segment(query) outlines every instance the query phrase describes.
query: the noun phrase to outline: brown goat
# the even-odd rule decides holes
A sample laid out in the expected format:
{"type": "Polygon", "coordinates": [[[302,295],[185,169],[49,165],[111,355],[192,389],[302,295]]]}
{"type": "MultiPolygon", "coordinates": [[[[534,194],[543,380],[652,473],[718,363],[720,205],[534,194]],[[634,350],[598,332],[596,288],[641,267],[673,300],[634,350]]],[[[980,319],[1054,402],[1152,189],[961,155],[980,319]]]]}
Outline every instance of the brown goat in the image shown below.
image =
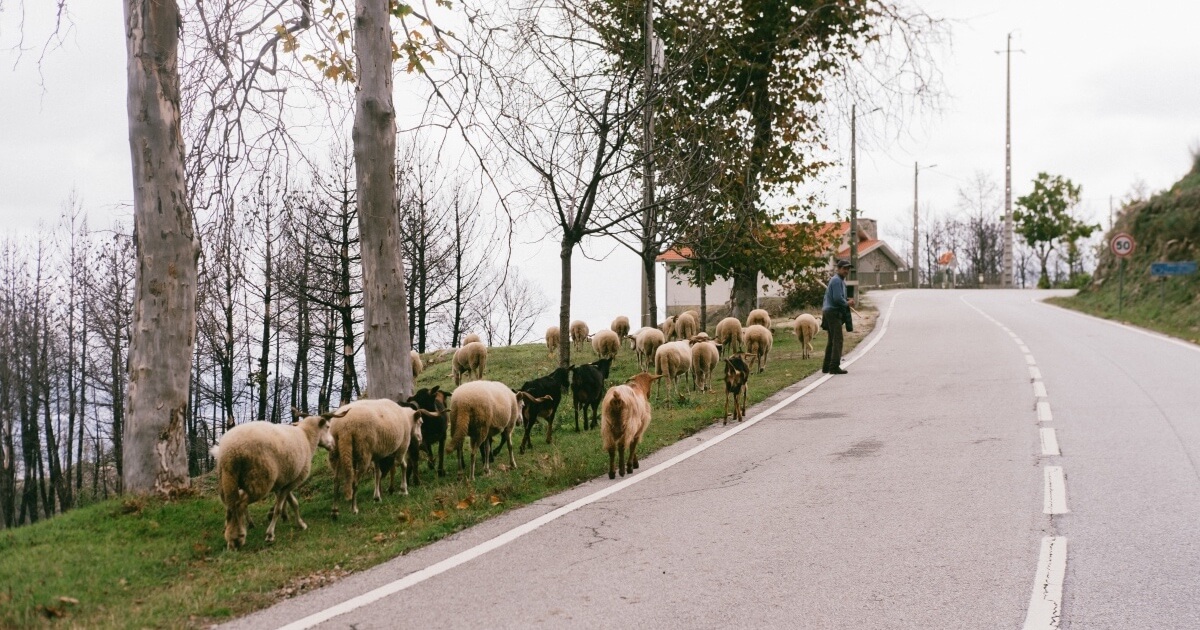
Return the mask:
{"type": "Polygon", "coordinates": [[[744,354],[734,354],[724,360],[725,366],[725,384],[726,392],[723,425],[727,424],[729,412],[729,395],[733,394],[734,406],[734,418],[739,422],[744,421],[748,383],[750,369],[744,358],[744,354]]]}

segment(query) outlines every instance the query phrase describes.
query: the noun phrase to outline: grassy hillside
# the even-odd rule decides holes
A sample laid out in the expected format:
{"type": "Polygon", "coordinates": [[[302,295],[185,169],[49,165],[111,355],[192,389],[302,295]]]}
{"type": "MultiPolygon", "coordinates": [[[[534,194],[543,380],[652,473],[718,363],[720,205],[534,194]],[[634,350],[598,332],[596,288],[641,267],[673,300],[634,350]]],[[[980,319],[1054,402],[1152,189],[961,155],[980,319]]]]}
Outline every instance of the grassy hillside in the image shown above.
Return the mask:
{"type": "MultiPolygon", "coordinates": [[[[423,467],[423,484],[408,496],[385,496],[382,504],[370,502],[370,482],[359,485],[361,515],[352,515],[343,503],[341,519],[330,519],[332,483],[325,454],[318,454],[311,479],[297,494],[309,530],[299,532],[290,521],[278,523],[274,545],[263,543],[267,501],[250,506],[256,524],[241,552],[226,552],[223,537],[224,510],[215,494],[212,474],[195,480],[195,494],[174,500],[118,499],[75,510],[36,525],[0,532],[0,627],[58,626],[71,627],[199,627],[241,615],[379,563],[501,513],[607,472],[607,456],[601,450],[598,430],[576,434],[568,397],[551,447],[540,430],[534,435],[534,449],[517,457],[518,469],[509,471],[505,465],[472,483],[459,479],[457,461],[447,456],[447,477],[437,480],[423,467]]],[[[684,402],[655,402],[653,421],[640,450],[643,456],[690,435],[721,418],[724,390],[715,388],[713,393],[690,393],[684,402]]],[[[799,344],[790,332],[778,331],[767,373],[751,377],[750,402],[757,402],[819,369],[826,336],[819,334],[813,358],[801,360],[799,344]]],[[[491,349],[487,377],[514,385],[555,366],[542,345],[491,349]]],[[[428,366],[417,385],[452,387],[448,360],[428,366]]],[[[609,382],[622,382],[636,371],[632,353],[622,349],[609,382]]],[[[847,338],[847,352],[870,328],[869,323],[847,338]]],[[[592,360],[588,349],[581,360],[592,360]]]]}
{"type": "Polygon", "coordinates": [[[1200,259],[1200,156],[1189,173],[1172,187],[1144,202],[1132,205],[1122,212],[1113,229],[1104,239],[1105,248],[1101,254],[1093,283],[1074,297],[1056,299],[1055,303],[1107,318],[1120,320],[1200,343],[1200,274],[1162,279],[1150,278],[1150,266],[1152,262],[1194,260],[1200,259]],[[1120,231],[1134,235],[1137,245],[1134,255],[1126,262],[1123,306],[1118,314],[1118,283],[1119,262],[1106,247],[1112,236],[1120,231]]]}

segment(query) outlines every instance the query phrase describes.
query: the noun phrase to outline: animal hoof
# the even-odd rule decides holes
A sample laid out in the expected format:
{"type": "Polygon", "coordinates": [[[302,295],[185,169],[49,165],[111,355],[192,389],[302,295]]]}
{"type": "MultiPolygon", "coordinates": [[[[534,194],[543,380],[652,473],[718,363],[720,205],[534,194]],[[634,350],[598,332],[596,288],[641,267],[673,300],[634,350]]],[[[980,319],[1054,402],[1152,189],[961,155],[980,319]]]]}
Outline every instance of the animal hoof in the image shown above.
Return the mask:
{"type": "Polygon", "coordinates": [[[610,480],[616,478],[616,474],[614,471],[610,471],[608,474],[610,480]]]}
{"type": "Polygon", "coordinates": [[[331,510],[331,514],[330,515],[332,520],[337,520],[339,517],[339,509],[335,508],[331,510]]]}
{"type": "Polygon", "coordinates": [[[267,534],[265,538],[265,542],[269,543],[273,543],[275,539],[273,532],[272,534],[267,534]]]}

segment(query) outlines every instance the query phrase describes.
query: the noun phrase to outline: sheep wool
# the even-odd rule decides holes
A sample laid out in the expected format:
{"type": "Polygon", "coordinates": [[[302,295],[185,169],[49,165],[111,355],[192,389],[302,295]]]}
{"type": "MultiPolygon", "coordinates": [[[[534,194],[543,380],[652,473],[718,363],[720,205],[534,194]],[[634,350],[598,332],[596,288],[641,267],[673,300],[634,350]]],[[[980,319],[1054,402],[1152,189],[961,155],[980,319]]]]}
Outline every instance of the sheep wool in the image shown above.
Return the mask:
{"type": "Polygon", "coordinates": [[[773,345],[773,335],[770,329],[758,324],[754,324],[746,328],[744,334],[746,352],[754,357],[758,364],[758,372],[763,372],[765,368],[767,357],[773,345]]]}
{"type": "Polygon", "coordinates": [[[239,425],[226,432],[210,452],[217,460],[219,495],[226,508],[224,536],[229,550],[237,550],[245,544],[249,519],[248,506],[272,493],[276,495],[266,535],[266,541],[272,543],[277,520],[287,506],[292,508],[298,526],[302,531],[308,527],[300,517],[298,502],[293,492],[309,478],[313,456],[318,446],[331,448],[329,421],[334,414],[304,417],[295,426],[259,421],[239,425]]]}
{"type": "Polygon", "coordinates": [[[698,319],[693,317],[690,311],[681,314],[676,318],[674,331],[676,339],[684,340],[689,339],[696,335],[699,330],[698,319]]]}
{"type": "Polygon", "coordinates": [[[584,322],[580,320],[575,320],[571,322],[569,330],[571,340],[576,351],[581,350],[588,339],[590,331],[588,325],[584,322]]]}
{"type": "Polygon", "coordinates": [[[720,354],[717,344],[712,341],[698,341],[691,346],[693,385],[693,390],[707,391],[711,390],[710,383],[711,375],[715,367],[720,360],[720,354]]]}
{"type": "Polygon", "coordinates": [[[716,328],[716,337],[717,341],[721,346],[722,351],[740,352],[741,348],[742,327],[740,322],[737,318],[731,317],[727,317],[720,321],[716,328]]]}
{"type": "MultiPolygon", "coordinates": [[[[690,342],[686,340],[665,343],[657,348],[654,357],[655,370],[657,375],[667,377],[668,387],[674,389],[676,395],[682,399],[678,386],[678,378],[687,374],[691,369],[691,355],[690,342]]],[[[663,385],[660,380],[659,387],[659,395],[661,395],[663,385]]]]}
{"type": "Polygon", "coordinates": [[[545,342],[549,353],[553,354],[558,351],[560,342],[560,329],[556,326],[551,326],[546,330],[545,337],[545,342]]]}
{"type": "Polygon", "coordinates": [[[482,379],[486,367],[488,348],[481,342],[476,341],[467,344],[455,351],[453,362],[453,375],[456,386],[462,382],[464,375],[469,376],[476,380],[482,379]]]}
{"type": "Polygon", "coordinates": [[[638,359],[638,366],[642,367],[652,362],[657,350],[665,341],[665,336],[662,331],[656,328],[647,327],[641,329],[632,337],[635,351],[638,359]]]}
{"type": "Polygon", "coordinates": [[[620,345],[620,340],[618,334],[611,330],[600,330],[592,336],[591,343],[593,349],[598,358],[603,359],[608,358],[613,360],[617,356],[620,345]]]}
{"type": "Polygon", "coordinates": [[[802,358],[806,359],[810,358],[813,351],[812,341],[819,329],[819,325],[816,319],[813,315],[805,313],[798,316],[793,323],[794,331],[798,339],[802,345],[802,358]]]}
{"type": "Polygon", "coordinates": [[[747,317],[747,326],[759,325],[769,329],[771,328],[772,321],[768,312],[763,309],[753,309],[747,317]]]}
{"type": "Polygon", "coordinates": [[[492,435],[499,434],[503,443],[507,441],[511,466],[515,469],[516,463],[511,442],[511,434],[521,416],[521,405],[516,394],[502,382],[477,380],[460,386],[452,393],[449,412],[452,430],[449,449],[458,453],[461,468],[463,462],[462,446],[468,435],[471,441],[471,466],[470,479],[475,480],[475,453],[481,451],[484,455],[484,471],[490,471],[490,459],[486,448],[482,448],[492,435]]]}
{"type": "Polygon", "coordinates": [[[414,350],[410,350],[410,359],[412,368],[412,372],[414,380],[420,376],[424,369],[424,366],[420,354],[414,350]]]}
{"type": "Polygon", "coordinates": [[[395,469],[398,465],[402,474],[401,493],[407,495],[407,457],[410,441],[420,442],[422,413],[388,399],[361,399],[340,407],[337,412],[341,416],[334,421],[331,430],[334,446],[330,454],[330,463],[334,473],[334,494],[332,514],[336,519],[339,512],[338,504],[339,494],[351,502],[353,514],[359,514],[356,489],[360,480],[374,465],[374,501],[381,501],[381,483],[383,475],[391,473],[394,488],[395,469]]]}
{"type": "Polygon", "coordinates": [[[628,317],[624,316],[617,316],[610,325],[611,330],[618,335],[619,340],[623,340],[629,335],[630,329],[630,323],[628,317]]]}

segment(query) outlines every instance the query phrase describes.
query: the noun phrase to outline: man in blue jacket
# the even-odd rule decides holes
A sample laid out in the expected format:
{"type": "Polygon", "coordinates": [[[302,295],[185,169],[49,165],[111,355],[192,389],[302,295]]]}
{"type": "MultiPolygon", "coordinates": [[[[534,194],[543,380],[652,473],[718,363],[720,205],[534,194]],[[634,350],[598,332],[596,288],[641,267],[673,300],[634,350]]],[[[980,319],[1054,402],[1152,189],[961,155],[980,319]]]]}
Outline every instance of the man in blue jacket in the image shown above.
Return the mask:
{"type": "Polygon", "coordinates": [[[836,264],[836,273],[828,283],[823,303],[823,316],[822,327],[827,331],[829,339],[825,351],[823,372],[831,374],[848,374],[840,365],[843,342],[843,325],[852,331],[852,321],[850,308],[854,303],[854,299],[847,299],[845,279],[849,274],[851,263],[841,258],[836,264]]]}

